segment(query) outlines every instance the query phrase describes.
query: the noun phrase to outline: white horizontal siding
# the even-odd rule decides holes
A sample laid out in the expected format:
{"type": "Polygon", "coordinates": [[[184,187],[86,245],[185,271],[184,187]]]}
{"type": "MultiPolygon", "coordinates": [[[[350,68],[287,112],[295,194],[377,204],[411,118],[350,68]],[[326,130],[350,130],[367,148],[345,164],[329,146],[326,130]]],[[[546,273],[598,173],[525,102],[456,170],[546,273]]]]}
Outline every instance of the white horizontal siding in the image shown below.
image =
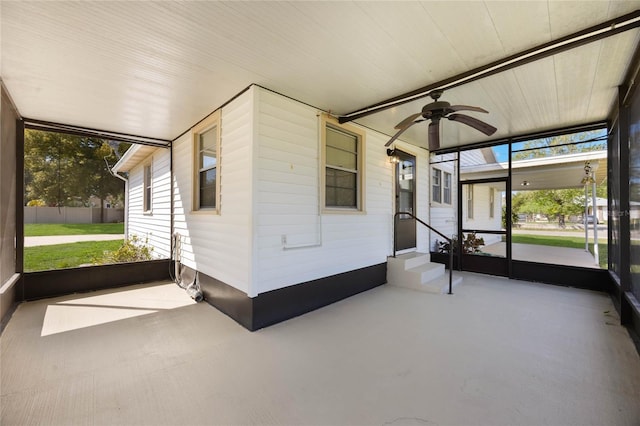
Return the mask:
{"type": "Polygon", "coordinates": [[[173,144],[174,166],[174,230],[182,236],[182,261],[186,265],[219,280],[250,295],[251,233],[252,125],[253,89],[246,92],[224,107],[221,112],[221,126],[219,170],[220,188],[220,209],[218,214],[212,213],[194,212],[192,208],[194,186],[193,137],[190,131],[173,144]]]}
{"type": "Polygon", "coordinates": [[[321,213],[320,194],[321,175],[325,171],[320,164],[319,112],[313,108],[264,90],[260,90],[257,126],[258,143],[256,165],[257,189],[255,195],[256,233],[256,289],[260,293],[385,262],[392,248],[391,241],[392,196],[393,186],[392,169],[384,148],[386,136],[367,131],[365,146],[365,212],[360,214],[321,213]],[[284,248],[283,237],[287,246],[298,248],[284,248]]]}
{"type": "MultiPolygon", "coordinates": [[[[321,213],[321,173],[325,172],[320,162],[319,114],[315,109],[260,88],[254,87],[221,109],[220,206],[218,214],[193,211],[194,178],[193,137],[191,131],[172,143],[174,165],[173,200],[174,230],[182,236],[181,258],[184,264],[239,289],[252,297],[264,292],[385,262],[392,250],[394,182],[392,166],[383,147],[389,137],[366,129],[364,176],[364,208],[362,213],[321,213]]],[[[142,215],[142,166],[132,172],[130,197],[132,206],[138,206],[138,217],[133,208],[131,218],[145,224],[144,232],[150,235],[161,234],[169,241],[169,220],[164,223],[150,221],[151,216],[142,215]]],[[[429,192],[428,152],[408,146],[405,150],[416,156],[417,215],[428,220],[429,192]]],[[[164,195],[165,181],[161,179],[154,185],[154,212],[160,216],[169,209],[170,196],[164,195]]],[[[418,250],[428,250],[427,231],[418,227],[418,250]]],[[[132,222],[132,229],[142,233],[141,225],[132,222]]],[[[153,162],[159,168],[164,164],[160,158],[153,162]]]]}
{"type": "MultiPolygon", "coordinates": [[[[467,194],[468,186],[463,186],[462,197],[463,195],[463,229],[501,230],[502,226],[502,193],[497,189],[495,190],[494,205],[494,217],[490,218],[490,186],[485,184],[474,185],[473,194],[474,198],[473,207],[473,218],[467,218],[467,194]]],[[[500,241],[502,236],[493,234],[484,234],[478,233],[478,236],[483,238],[486,246],[500,241]]]]}
{"type": "MultiPolygon", "coordinates": [[[[451,173],[451,204],[439,203],[430,201],[430,224],[437,230],[446,236],[450,238],[457,234],[457,205],[458,201],[457,196],[457,174],[454,166],[455,162],[441,162],[430,167],[428,188],[428,196],[433,199],[431,183],[432,175],[431,171],[434,167],[442,171],[441,186],[441,200],[444,201],[444,173],[451,173]]],[[[430,244],[429,249],[432,251],[437,251],[437,241],[443,241],[442,237],[432,231],[430,234],[430,244]]]]}
{"type": "MultiPolygon", "coordinates": [[[[430,214],[431,218],[430,223],[433,227],[446,236],[450,238],[455,234],[457,234],[457,221],[455,213],[457,207],[451,206],[453,207],[431,207],[430,214]]],[[[444,239],[433,231],[430,236],[431,240],[430,249],[432,251],[437,251],[437,241],[443,241],[444,239]]]]}
{"type": "Polygon", "coordinates": [[[128,232],[129,236],[135,235],[142,241],[152,248],[152,254],[154,258],[169,258],[171,249],[170,234],[171,195],[170,188],[170,153],[168,149],[158,148],[146,159],[131,170],[129,176],[128,232]],[[143,212],[143,171],[146,164],[151,164],[152,170],[152,195],[151,199],[152,209],[150,213],[143,212]]]}

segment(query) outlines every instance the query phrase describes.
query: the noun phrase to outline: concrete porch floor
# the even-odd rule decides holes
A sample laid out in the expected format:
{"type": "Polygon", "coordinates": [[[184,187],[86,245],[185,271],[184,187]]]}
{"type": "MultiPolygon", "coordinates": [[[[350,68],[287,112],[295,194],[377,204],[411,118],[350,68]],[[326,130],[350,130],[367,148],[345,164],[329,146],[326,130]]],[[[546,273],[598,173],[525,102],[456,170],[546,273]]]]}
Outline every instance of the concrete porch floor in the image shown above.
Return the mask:
{"type": "Polygon", "coordinates": [[[640,359],[607,294],[467,273],[453,296],[422,293],[386,285],[252,334],[206,303],[195,304],[173,283],[157,283],[20,304],[1,336],[1,424],[94,425],[203,425],[207,424],[358,425],[637,425],[640,421],[640,359]]]}

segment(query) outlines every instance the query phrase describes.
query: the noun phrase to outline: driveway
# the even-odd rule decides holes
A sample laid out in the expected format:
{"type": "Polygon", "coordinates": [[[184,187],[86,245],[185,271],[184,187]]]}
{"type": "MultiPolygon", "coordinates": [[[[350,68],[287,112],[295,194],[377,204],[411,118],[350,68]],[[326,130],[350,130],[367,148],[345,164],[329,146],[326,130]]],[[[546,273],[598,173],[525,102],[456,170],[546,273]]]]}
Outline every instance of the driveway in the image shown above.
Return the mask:
{"type": "Polygon", "coordinates": [[[71,243],[85,241],[100,241],[124,239],[124,234],[92,234],[90,235],[68,235],[44,236],[24,237],[25,242],[23,246],[28,247],[61,244],[71,243]]]}
{"type": "MultiPolygon", "coordinates": [[[[554,228],[527,229],[513,228],[511,232],[515,235],[523,235],[521,234],[536,235],[561,236],[584,236],[585,231],[583,226],[575,227],[568,227],[564,229],[558,227],[554,228]]],[[[600,224],[598,227],[598,232],[599,240],[602,235],[606,238],[608,229],[606,224],[600,224]]],[[[589,235],[591,238],[593,235],[593,229],[591,225],[588,229],[589,235]]]]}

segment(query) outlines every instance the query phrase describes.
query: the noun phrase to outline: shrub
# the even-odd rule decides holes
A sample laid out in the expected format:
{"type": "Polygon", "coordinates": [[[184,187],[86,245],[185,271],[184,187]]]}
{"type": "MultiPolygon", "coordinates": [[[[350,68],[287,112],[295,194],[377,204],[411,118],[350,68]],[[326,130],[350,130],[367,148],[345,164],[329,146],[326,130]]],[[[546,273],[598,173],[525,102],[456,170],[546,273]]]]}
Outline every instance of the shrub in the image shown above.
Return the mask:
{"type": "MultiPolygon", "coordinates": [[[[464,236],[462,240],[463,249],[463,253],[471,254],[474,253],[481,253],[480,247],[485,245],[484,239],[481,237],[477,237],[475,232],[471,232],[464,236]]],[[[450,244],[444,240],[444,242],[437,240],[436,242],[439,253],[449,253],[450,249],[450,244]]],[[[457,238],[453,237],[454,249],[454,253],[457,253],[457,238]]]]}
{"type": "Polygon", "coordinates": [[[147,245],[148,241],[146,238],[143,243],[138,236],[134,235],[123,242],[122,246],[114,251],[105,251],[101,258],[94,259],[94,264],[104,264],[121,263],[141,261],[151,260],[153,248],[147,245]]]}

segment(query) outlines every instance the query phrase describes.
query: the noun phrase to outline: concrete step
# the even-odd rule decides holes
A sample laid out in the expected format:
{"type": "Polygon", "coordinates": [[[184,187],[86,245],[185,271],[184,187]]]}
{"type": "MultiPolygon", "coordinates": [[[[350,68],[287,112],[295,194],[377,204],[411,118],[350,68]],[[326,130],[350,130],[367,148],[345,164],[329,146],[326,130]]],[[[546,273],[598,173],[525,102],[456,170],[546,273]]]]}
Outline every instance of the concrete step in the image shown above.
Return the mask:
{"type": "Polygon", "coordinates": [[[405,270],[409,273],[413,275],[417,278],[416,282],[423,284],[436,279],[444,275],[445,269],[445,265],[438,263],[434,263],[430,262],[405,270]]]}
{"type": "Polygon", "coordinates": [[[423,253],[412,252],[388,258],[387,269],[387,282],[393,285],[402,285],[402,283],[409,282],[412,284],[420,284],[430,278],[436,278],[439,273],[437,264],[431,264],[429,256],[423,253]]]}
{"type": "MultiPolygon", "coordinates": [[[[445,274],[420,286],[417,290],[425,292],[439,294],[443,294],[448,293],[449,289],[449,274],[448,269],[445,274]]],[[[459,275],[454,271],[452,278],[452,289],[462,282],[463,277],[459,275]]]]}
{"type": "MultiPolygon", "coordinates": [[[[445,270],[445,265],[438,263],[432,263],[428,254],[416,252],[412,252],[388,258],[387,269],[387,283],[396,286],[432,293],[444,293],[448,292],[449,284],[449,274],[445,270]]],[[[455,285],[462,281],[462,277],[456,277],[455,273],[451,285],[455,285]]]]}
{"type": "Polygon", "coordinates": [[[406,270],[423,265],[430,262],[430,255],[425,253],[417,252],[411,252],[407,253],[401,254],[394,257],[389,257],[389,262],[399,263],[402,264],[402,268],[406,270]]]}

